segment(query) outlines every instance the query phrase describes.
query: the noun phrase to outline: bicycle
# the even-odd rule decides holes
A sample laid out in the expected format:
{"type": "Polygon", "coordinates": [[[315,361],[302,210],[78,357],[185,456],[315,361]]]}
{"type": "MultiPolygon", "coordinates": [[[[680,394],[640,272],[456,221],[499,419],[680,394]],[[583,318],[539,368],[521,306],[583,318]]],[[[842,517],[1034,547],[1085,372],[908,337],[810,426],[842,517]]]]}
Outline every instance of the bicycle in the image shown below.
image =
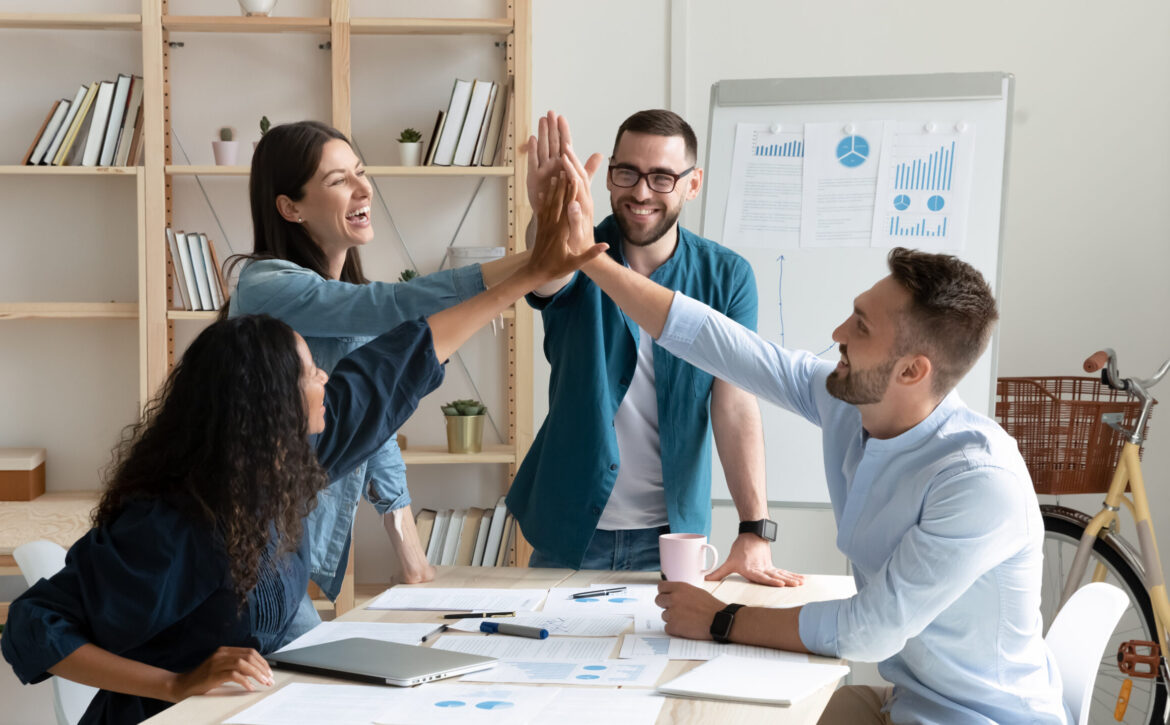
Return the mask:
{"type": "Polygon", "coordinates": [[[1170,359],[1149,379],[1121,378],[1111,348],[1093,354],[1084,363],[1085,372],[1101,371],[1101,378],[1000,378],[997,385],[996,415],[1007,432],[1016,438],[1039,494],[1106,493],[1102,507],[1094,516],[1062,505],[1041,505],[1045,534],[1041,607],[1046,632],[1058,610],[1077,588],[1090,581],[1108,581],[1125,591],[1131,601],[1100,661],[1088,722],[1166,723],[1168,673],[1166,659],[1170,608],[1140,464],[1140,454],[1154,400],[1149,390],[1170,371],[1170,359]],[[1138,534],[1137,550],[1120,534],[1120,507],[1128,508],[1138,534]]]}

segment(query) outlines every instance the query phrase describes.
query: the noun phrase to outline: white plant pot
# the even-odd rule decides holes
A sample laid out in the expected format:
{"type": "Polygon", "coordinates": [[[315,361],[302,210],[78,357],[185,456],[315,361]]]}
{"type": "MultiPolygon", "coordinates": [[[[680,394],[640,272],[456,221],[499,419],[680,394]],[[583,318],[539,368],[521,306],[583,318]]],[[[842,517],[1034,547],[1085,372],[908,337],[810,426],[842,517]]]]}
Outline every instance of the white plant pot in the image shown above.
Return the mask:
{"type": "Polygon", "coordinates": [[[240,6],[242,11],[245,16],[267,16],[275,6],[276,0],[238,0],[240,6]]]}
{"type": "Polygon", "coordinates": [[[421,149],[422,145],[421,142],[408,143],[404,142],[399,142],[400,165],[405,166],[418,166],[420,162],[421,149]]]}
{"type": "Polygon", "coordinates": [[[235,165],[238,152],[238,141],[213,141],[213,150],[216,166],[228,166],[235,165]]]}

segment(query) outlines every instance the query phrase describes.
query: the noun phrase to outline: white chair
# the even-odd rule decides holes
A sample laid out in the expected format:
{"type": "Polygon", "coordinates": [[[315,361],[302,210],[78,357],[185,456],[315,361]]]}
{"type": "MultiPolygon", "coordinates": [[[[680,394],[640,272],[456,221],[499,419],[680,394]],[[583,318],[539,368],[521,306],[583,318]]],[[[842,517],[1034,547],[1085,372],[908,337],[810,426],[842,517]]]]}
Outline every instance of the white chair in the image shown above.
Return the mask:
{"type": "Polygon", "coordinates": [[[1078,725],[1087,725],[1091,698],[1098,669],[1104,649],[1123,612],[1129,604],[1129,597],[1118,587],[1102,582],[1093,582],[1078,589],[1059,612],[1049,628],[1045,641],[1055,658],[1063,683],[1063,698],[1078,725]]]}
{"type": "MultiPolygon", "coordinates": [[[[13,552],[13,557],[30,587],[43,578],[48,578],[64,567],[66,550],[56,543],[44,540],[38,540],[18,546],[13,552]]],[[[53,675],[51,679],[54,696],[54,710],[59,725],[77,725],[98,689],[53,675]]]]}

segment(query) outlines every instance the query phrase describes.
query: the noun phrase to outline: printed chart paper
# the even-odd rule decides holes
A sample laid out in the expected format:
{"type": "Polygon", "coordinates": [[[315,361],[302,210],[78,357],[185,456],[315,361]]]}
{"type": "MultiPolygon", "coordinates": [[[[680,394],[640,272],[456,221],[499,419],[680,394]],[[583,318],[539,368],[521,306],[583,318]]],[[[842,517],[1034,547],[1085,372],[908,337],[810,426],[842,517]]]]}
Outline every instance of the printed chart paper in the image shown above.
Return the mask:
{"type": "Polygon", "coordinates": [[[505,618],[477,619],[464,619],[449,627],[453,630],[479,632],[481,623],[486,621],[502,623],[504,622],[546,629],[551,636],[565,635],[570,636],[613,637],[624,633],[631,623],[631,618],[626,616],[574,617],[534,613],[505,618]]]}
{"type": "Polygon", "coordinates": [[[800,247],[870,247],[882,142],[884,138],[886,121],[853,122],[843,121],[830,123],[807,123],[804,130],[806,149],[803,168],[800,247]]]}
{"type": "Polygon", "coordinates": [[[365,638],[404,644],[417,645],[423,636],[433,631],[437,626],[432,623],[387,623],[365,622],[331,622],[323,622],[277,651],[282,652],[349,638],[365,638]]]}
{"type": "Polygon", "coordinates": [[[558,725],[654,725],[658,719],[664,701],[663,697],[644,690],[599,690],[583,688],[564,688],[542,712],[542,723],[551,723],[558,725]]]}
{"type": "Polygon", "coordinates": [[[628,635],[624,637],[619,657],[623,659],[628,658],[641,658],[655,656],[665,656],[673,660],[708,660],[727,654],[747,658],[804,663],[809,663],[808,655],[762,647],[732,643],[724,644],[664,636],[628,635]]]}
{"type": "Polygon", "coordinates": [[[390,588],[368,605],[366,609],[385,610],[483,611],[531,611],[540,605],[548,590],[542,589],[478,589],[460,588],[402,587],[390,588]]]}
{"type": "Polygon", "coordinates": [[[388,709],[409,698],[410,691],[404,688],[392,688],[377,686],[290,683],[245,710],[224,721],[225,725],[286,725],[299,722],[317,725],[367,725],[388,709]]]}
{"type": "Polygon", "coordinates": [[[961,122],[949,124],[923,122],[890,124],[886,145],[887,151],[882,154],[873,221],[873,245],[880,247],[905,246],[930,251],[961,251],[964,245],[969,206],[971,168],[974,160],[975,128],[961,122]]]}
{"type": "Polygon", "coordinates": [[[541,640],[503,635],[493,635],[481,637],[458,635],[444,635],[437,640],[433,647],[443,649],[504,659],[545,660],[552,659],[585,662],[608,659],[617,645],[617,638],[584,638],[558,637],[541,640]]]}
{"type": "Polygon", "coordinates": [[[610,659],[581,662],[558,660],[521,660],[517,659],[501,660],[492,668],[463,676],[461,682],[505,682],[509,683],[641,687],[654,687],[669,661],[667,657],[651,657],[638,659],[610,659]]]}
{"type": "Polygon", "coordinates": [[[727,246],[785,248],[797,246],[800,235],[802,191],[802,173],[805,139],[802,125],[774,133],[767,124],[737,123],[733,152],[731,177],[721,242],[727,246]]]}
{"type": "Polygon", "coordinates": [[[550,687],[469,686],[437,684],[427,684],[410,690],[412,697],[396,702],[374,719],[380,725],[417,725],[422,722],[431,725],[439,723],[518,725],[547,722],[541,712],[561,694],[560,688],[550,687]]]}
{"type": "Polygon", "coordinates": [[[656,585],[630,585],[624,591],[605,596],[572,599],[570,595],[584,591],[601,588],[600,586],[587,588],[575,587],[550,589],[542,611],[545,614],[577,616],[602,616],[606,615],[641,616],[660,616],[662,609],[653,603],[658,591],[656,585]]]}

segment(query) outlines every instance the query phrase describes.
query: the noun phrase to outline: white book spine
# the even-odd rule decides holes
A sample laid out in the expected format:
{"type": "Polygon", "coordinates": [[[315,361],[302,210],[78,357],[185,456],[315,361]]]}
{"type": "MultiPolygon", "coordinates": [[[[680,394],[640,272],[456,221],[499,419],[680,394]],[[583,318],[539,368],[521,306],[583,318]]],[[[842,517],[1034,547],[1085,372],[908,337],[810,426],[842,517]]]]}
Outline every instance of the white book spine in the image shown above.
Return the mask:
{"type": "Polygon", "coordinates": [[[476,542],[471,563],[472,566],[481,566],[483,562],[488,532],[490,528],[493,511],[486,511],[480,522],[478,529],[476,542]]]}
{"type": "Polygon", "coordinates": [[[199,296],[198,287],[194,273],[187,236],[182,232],[175,232],[176,240],[179,251],[183,277],[187,290],[190,311],[202,309],[199,296]]]}
{"type": "Polygon", "coordinates": [[[213,309],[218,310],[222,305],[224,301],[220,291],[218,276],[210,251],[209,240],[205,234],[200,233],[199,237],[202,257],[208,282],[213,309]]]}
{"type": "Polygon", "coordinates": [[[38,165],[41,160],[58,134],[59,130],[68,114],[71,104],[69,100],[62,100],[56,107],[50,121],[45,127],[28,161],[28,165],[38,165]]]}
{"type": "Polygon", "coordinates": [[[114,93],[114,83],[110,81],[101,81],[92,112],[93,116],[86,141],[81,163],[82,166],[95,166],[99,160],[114,93]]]}
{"type": "Polygon", "coordinates": [[[432,531],[432,535],[427,548],[427,562],[433,565],[438,565],[441,559],[442,551],[446,533],[453,511],[449,509],[437,513],[432,531]]]}
{"type": "Polygon", "coordinates": [[[477,139],[481,128],[493,85],[491,82],[475,80],[467,112],[462,127],[452,164],[456,166],[468,166],[472,163],[477,139]]]}
{"type": "Polygon", "coordinates": [[[436,148],[433,164],[437,166],[451,166],[470,100],[472,85],[471,81],[456,79],[451,98],[438,144],[436,148]]]}
{"type": "Polygon", "coordinates": [[[506,512],[505,497],[501,496],[494,510],[485,548],[483,559],[484,565],[493,567],[497,558],[502,536],[502,531],[505,520],[506,512]]]}
{"type": "Polygon", "coordinates": [[[450,524],[446,532],[440,565],[450,565],[454,563],[465,515],[465,511],[460,510],[453,512],[450,524]]]}
{"type": "Polygon", "coordinates": [[[186,281],[178,246],[175,234],[169,226],[166,230],[167,241],[174,270],[174,277],[173,282],[174,286],[178,291],[180,304],[182,308],[188,310],[192,309],[190,301],[187,295],[186,281]]]}
{"type": "Polygon", "coordinates": [[[88,90],[88,86],[82,85],[75,96],[69,107],[66,115],[46,152],[40,161],[35,163],[42,163],[46,165],[50,164],[57,153],[68,132],[69,128],[72,124],[77,112],[81,105],[88,90]]]}
{"type": "Polygon", "coordinates": [[[109,166],[113,163],[117,142],[121,132],[131,83],[131,76],[124,74],[119,74],[116,83],[112,102],[104,132],[104,138],[99,159],[99,166],[109,166]]]}

